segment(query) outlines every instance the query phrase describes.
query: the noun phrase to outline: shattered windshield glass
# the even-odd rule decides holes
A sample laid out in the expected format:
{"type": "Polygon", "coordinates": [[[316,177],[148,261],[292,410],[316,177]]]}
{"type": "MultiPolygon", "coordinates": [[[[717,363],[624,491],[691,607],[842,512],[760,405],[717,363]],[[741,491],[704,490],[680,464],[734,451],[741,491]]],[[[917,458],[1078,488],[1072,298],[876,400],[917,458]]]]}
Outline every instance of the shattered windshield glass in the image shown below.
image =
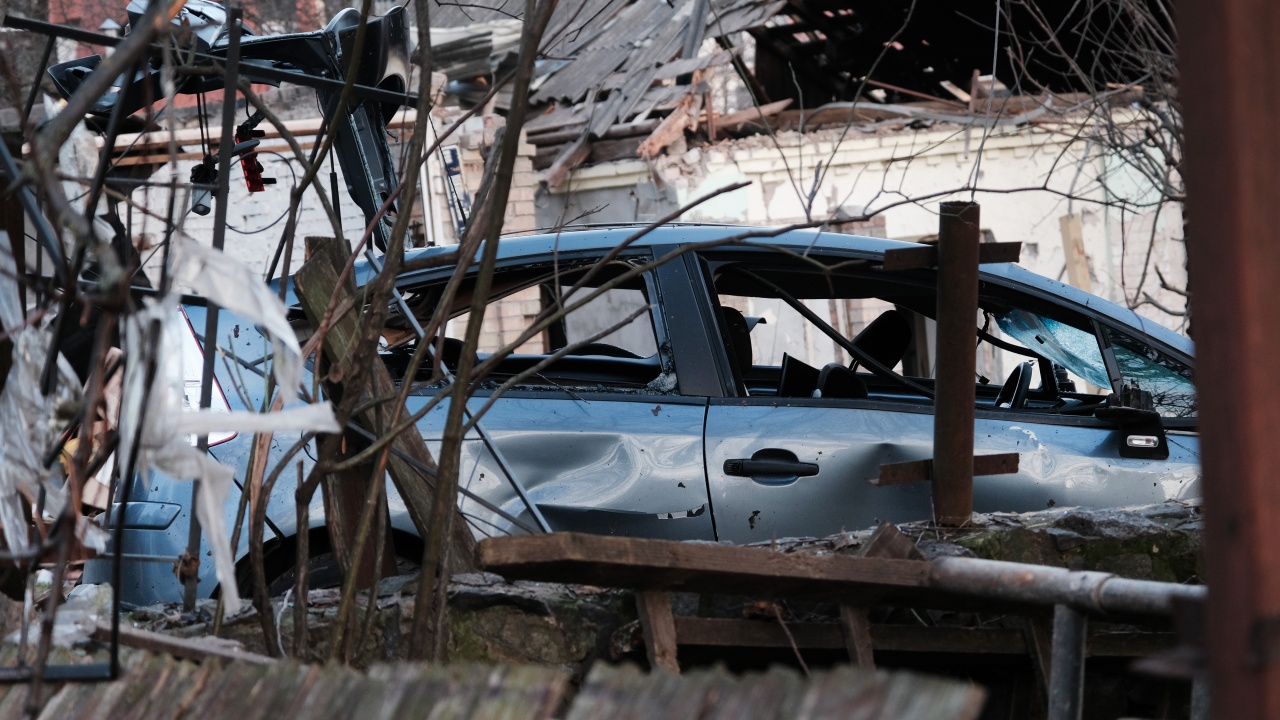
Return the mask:
{"type": "Polygon", "coordinates": [[[1122,377],[1127,382],[1134,382],[1142,389],[1152,393],[1156,410],[1164,417],[1194,417],[1196,413],[1196,398],[1193,373],[1190,368],[1142,342],[1114,330],[1108,329],[1112,350],[1122,377]]]}
{"type": "Polygon", "coordinates": [[[1096,338],[1093,334],[1058,321],[1019,308],[994,316],[1001,330],[1028,348],[1066,369],[1095,386],[1109,388],[1111,384],[1096,338]]]}

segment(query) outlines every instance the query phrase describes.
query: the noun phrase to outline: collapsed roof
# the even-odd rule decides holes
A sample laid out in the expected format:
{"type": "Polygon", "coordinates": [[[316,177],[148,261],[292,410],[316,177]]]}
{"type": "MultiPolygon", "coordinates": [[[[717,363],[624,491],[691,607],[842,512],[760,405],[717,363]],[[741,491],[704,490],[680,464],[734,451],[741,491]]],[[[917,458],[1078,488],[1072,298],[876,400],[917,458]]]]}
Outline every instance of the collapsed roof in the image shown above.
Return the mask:
{"type": "MultiPolygon", "coordinates": [[[[1148,69],[1139,61],[1118,61],[1109,37],[1132,37],[1136,24],[1147,22],[1146,33],[1170,34],[1171,18],[1163,14],[1164,0],[1136,0],[1125,3],[1054,0],[991,3],[985,0],[895,0],[561,0],[544,37],[544,51],[530,99],[543,112],[525,125],[530,142],[539,147],[535,163],[554,187],[578,164],[653,155],[691,129],[712,138],[758,132],[767,124],[776,130],[898,118],[905,124],[923,120],[963,122],[983,113],[1017,123],[1056,99],[1060,107],[1074,99],[1063,95],[1142,80],[1148,69]],[[715,67],[740,88],[738,107],[712,107],[707,78],[715,67]],[[994,109],[985,97],[1006,97],[994,109]]],[[[450,91],[464,101],[477,101],[509,65],[519,39],[522,0],[498,0],[488,8],[462,4],[432,5],[433,64],[450,79],[450,91]]]]}

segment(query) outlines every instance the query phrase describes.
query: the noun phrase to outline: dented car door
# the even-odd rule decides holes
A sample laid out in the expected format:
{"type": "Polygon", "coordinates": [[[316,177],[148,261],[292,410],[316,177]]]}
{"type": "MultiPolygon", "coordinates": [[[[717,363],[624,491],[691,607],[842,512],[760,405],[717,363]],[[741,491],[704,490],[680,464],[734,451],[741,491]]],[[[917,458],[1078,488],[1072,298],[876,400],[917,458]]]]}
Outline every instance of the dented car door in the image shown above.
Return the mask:
{"type": "MultiPolygon", "coordinates": [[[[845,301],[878,302],[876,312],[918,332],[885,355],[884,364],[908,369],[909,355],[926,345],[927,316],[936,303],[928,280],[921,275],[898,287],[881,275],[827,272],[806,279],[807,265],[767,252],[709,253],[704,258],[708,303],[720,327],[712,329],[735,376],[729,396],[709,399],[706,432],[708,486],[719,540],[753,542],[791,536],[818,536],[890,522],[927,519],[933,516],[928,482],[880,487],[870,484],[883,464],[931,458],[933,441],[932,399],[883,377],[845,369],[850,361],[816,328],[800,328],[804,315],[778,296],[791,290],[815,314],[841,325],[852,311],[845,301]],[[804,352],[834,360],[823,368],[796,359],[804,352]]],[[[1028,511],[1057,506],[1123,506],[1198,496],[1200,474],[1191,375],[1171,354],[1132,340],[1136,333],[1091,319],[1077,307],[1055,308],[1056,298],[1026,296],[1016,287],[984,282],[987,336],[1038,360],[1043,368],[1068,366],[1082,390],[1056,375],[1030,392],[1024,382],[1019,399],[1006,400],[1000,377],[977,384],[976,454],[1018,453],[1018,473],[974,478],[974,507],[977,512],[1028,511]],[[1124,431],[1093,416],[1108,390],[1136,380],[1155,391],[1168,427],[1168,457],[1126,457],[1124,431]],[[1031,313],[1015,306],[1021,299],[1047,314],[1031,313]],[[1060,312],[1074,324],[1058,323],[1051,318],[1060,312]]],[[[1037,362],[1013,355],[1013,389],[1024,370],[1030,377],[1037,362]]],[[[902,382],[930,388],[932,381],[927,370],[902,382]]],[[[809,256],[834,268],[851,263],[849,257],[822,258],[809,256]]]]}
{"type": "MultiPolygon", "coordinates": [[[[509,300],[486,317],[480,362],[527,327],[548,304],[562,302],[567,306],[614,278],[629,279],[617,287],[602,289],[598,297],[523,343],[517,352],[501,360],[467,405],[474,416],[479,414],[489,442],[473,429],[463,441],[460,486],[471,494],[459,498],[460,509],[479,536],[537,529],[537,520],[519,497],[510,478],[519,481],[551,530],[685,540],[714,538],[703,470],[703,429],[706,399],[674,395],[675,374],[657,286],[647,273],[636,275],[633,270],[651,255],[635,253],[601,266],[595,257],[524,258],[493,282],[509,300]],[[565,348],[572,350],[534,374],[528,371],[565,348]],[[570,291],[579,280],[584,283],[576,296],[570,291]],[[503,383],[519,381],[497,393],[503,383]]],[[[417,424],[433,452],[438,452],[448,403],[444,401],[417,424]]],[[[465,331],[466,315],[457,315],[446,330],[446,338],[460,338],[465,331]]],[[[439,390],[430,386],[409,401],[411,408],[424,406],[439,390]]]]}

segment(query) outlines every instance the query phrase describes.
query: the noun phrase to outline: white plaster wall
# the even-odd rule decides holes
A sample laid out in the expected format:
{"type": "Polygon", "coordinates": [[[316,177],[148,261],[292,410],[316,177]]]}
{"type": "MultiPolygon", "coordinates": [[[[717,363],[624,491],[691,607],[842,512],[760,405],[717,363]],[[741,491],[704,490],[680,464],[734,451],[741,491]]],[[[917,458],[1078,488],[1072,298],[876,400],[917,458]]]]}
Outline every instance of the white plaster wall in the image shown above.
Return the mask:
{"type": "MultiPolygon", "coordinates": [[[[259,154],[264,177],[276,177],[277,184],[268,186],[262,193],[248,193],[239,164],[233,164],[228,199],[227,228],[224,238],[224,251],[260,274],[265,274],[284,230],[285,221],[281,218],[288,208],[295,172],[300,178],[301,170],[278,155],[259,154]]],[[[151,187],[135,190],[132,200],[144,207],[146,212],[134,210],[132,234],[146,261],[144,266],[153,281],[159,277],[160,248],[165,236],[165,220],[171,193],[167,187],[151,187]]],[[[333,236],[332,228],[313,191],[303,196],[290,272],[296,271],[304,261],[303,238],[310,236],[333,236]]],[[[190,198],[187,190],[179,189],[176,194],[175,217],[181,217],[180,231],[190,238],[207,245],[212,243],[216,208],[203,217],[189,212],[190,198]]],[[[340,206],[344,236],[353,244],[358,241],[364,228],[363,214],[347,194],[340,168],[334,163],[339,177],[340,206]]],[[[172,168],[166,164],[151,177],[152,182],[168,182],[172,168]]],[[[179,182],[187,182],[193,161],[178,162],[179,182]]],[[[329,166],[326,161],[321,181],[327,192],[329,188],[329,166]]]]}
{"type": "MultiPolygon", "coordinates": [[[[982,226],[999,241],[1023,241],[1022,265],[1035,272],[1066,281],[1059,217],[1071,213],[1081,216],[1094,293],[1123,305],[1147,292],[1165,307],[1180,311],[1186,306],[1183,296],[1160,289],[1155,268],[1175,287],[1185,287],[1185,257],[1180,206],[1166,203],[1158,213],[1148,206],[1156,195],[1121,164],[1091,151],[1087,157],[1084,143],[1064,142],[1060,136],[1041,129],[997,130],[984,140],[981,128],[938,128],[870,135],[852,129],[842,140],[840,130],[778,134],[777,145],[765,135],[729,141],[656,159],[651,166],[632,160],[578,170],[572,184],[580,190],[648,182],[655,176],[675,190],[681,205],[732,182],[751,181],[750,187],[717,197],[693,210],[684,219],[772,226],[831,218],[841,209],[846,215],[879,212],[884,216],[887,237],[911,240],[937,233],[939,202],[972,198],[982,204],[982,226]],[[964,187],[983,188],[981,192],[953,192],[964,187]]],[[[1167,326],[1182,330],[1184,319],[1143,304],[1137,311],[1167,326]]]]}

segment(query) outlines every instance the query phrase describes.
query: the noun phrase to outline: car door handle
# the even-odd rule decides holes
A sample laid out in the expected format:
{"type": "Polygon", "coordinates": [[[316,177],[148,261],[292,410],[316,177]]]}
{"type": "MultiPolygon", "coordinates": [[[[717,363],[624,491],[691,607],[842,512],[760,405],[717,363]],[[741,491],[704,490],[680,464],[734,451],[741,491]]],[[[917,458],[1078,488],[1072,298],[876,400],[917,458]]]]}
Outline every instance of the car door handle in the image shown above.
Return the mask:
{"type": "Polygon", "coordinates": [[[729,459],[724,462],[724,473],[733,476],[747,477],[759,475],[788,475],[804,477],[816,475],[819,469],[817,464],[796,461],[774,460],[729,459]]]}
{"type": "Polygon", "coordinates": [[[818,474],[819,468],[818,464],[799,461],[791,451],[770,448],[757,451],[750,459],[726,459],[722,469],[727,476],[748,477],[765,484],[787,484],[801,477],[806,477],[818,474]]]}

